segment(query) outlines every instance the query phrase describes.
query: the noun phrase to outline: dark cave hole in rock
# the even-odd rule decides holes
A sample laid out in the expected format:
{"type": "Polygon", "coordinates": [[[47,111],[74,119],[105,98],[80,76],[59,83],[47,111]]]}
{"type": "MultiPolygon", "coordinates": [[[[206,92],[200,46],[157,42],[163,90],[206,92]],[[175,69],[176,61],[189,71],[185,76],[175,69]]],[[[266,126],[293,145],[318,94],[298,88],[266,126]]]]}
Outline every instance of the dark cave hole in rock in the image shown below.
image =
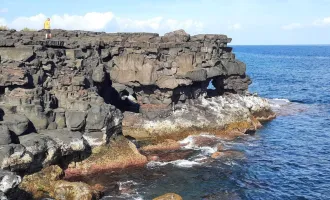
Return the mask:
{"type": "Polygon", "coordinates": [[[214,87],[215,82],[214,84],[215,80],[213,79],[211,79],[207,88],[207,97],[213,97],[218,96],[218,92],[215,86],[214,87]]]}
{"type": "Polygon", "coordinates": [[[124,111],[129,111],[138,113],[140,108],[140,106],[137,102],[137,98],[135,93],[131,94],[125,89],[126,90],[121,91],[119,94],[121,98],[122,102],[124,105],[124,111]]]}
{"type": "Polygon", "coordinates": [[[115,107],[119,109],[123,112],[128,111],[132,112],[139,113],[140,107],[140,105],[134,101],[137,99],[135,92],[134,94],[130,94],[126,89],[122,91],[118,92],[113,86],[113,84],[109,77],[111,77],[110,76],[107,72],[107,74],[103,83],[101,84],[96,84],[98,94],[104,99],[105,103],[114,105],[115,107]]]}
{"type": "Polygon", "coordinates": [[[6,94],[5,93],[5,87],[1,87],[0,85],[0,95],[6,94]]]}

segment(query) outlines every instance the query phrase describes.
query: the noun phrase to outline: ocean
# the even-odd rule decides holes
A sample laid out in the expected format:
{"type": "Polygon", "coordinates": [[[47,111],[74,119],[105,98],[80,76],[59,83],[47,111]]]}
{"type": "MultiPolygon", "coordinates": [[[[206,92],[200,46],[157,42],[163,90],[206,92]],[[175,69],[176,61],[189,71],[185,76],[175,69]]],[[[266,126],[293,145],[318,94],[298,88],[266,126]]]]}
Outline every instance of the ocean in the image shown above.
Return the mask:
{"type": "MultiPolygon", "coordinates": [[[[181,195],[185,200],[214,199],[254,199],[290,199],[294,200],[313,199],[330,199],[330,46],[234,46],[234,52],[237,58],[247,64],[247,73],[253,80],[250,91],[270,100],[274,109],[278,113],[278,117],[274,120],[265,124],[255,135],[243,137],[233,141],[217,141],[233,155],[213,162],[197,162],[216,151],[213,146],[200,147],[196,146],[189,147],[193,152],[188,158],[169,162],[153,162],[143,169],[124,170],[118,173],[107,173],[94,177],[95,182],[101,182],[110,187],[111,183],[119,183],[120,194],[113,194],[109,191],[103,199],[151,199],[166,193],[173,192],[181,195]]],[[[194,137],[189,137],[182,142],[193,141],[194,137]]],[[[203,136],[213,138],[205,132],[203,136]]]]}

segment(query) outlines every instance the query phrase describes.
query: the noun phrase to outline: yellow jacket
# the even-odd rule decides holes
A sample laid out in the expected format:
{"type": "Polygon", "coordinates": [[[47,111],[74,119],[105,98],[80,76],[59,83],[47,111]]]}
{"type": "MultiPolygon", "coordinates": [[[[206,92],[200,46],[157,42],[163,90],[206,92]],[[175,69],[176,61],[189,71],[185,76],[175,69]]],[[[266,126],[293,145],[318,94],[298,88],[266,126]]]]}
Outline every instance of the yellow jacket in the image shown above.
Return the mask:
{"type": "Polygon", "coordinates": [[[50,21],[46,20],[44,23],[44,29],[50,29],[50,21]]]}

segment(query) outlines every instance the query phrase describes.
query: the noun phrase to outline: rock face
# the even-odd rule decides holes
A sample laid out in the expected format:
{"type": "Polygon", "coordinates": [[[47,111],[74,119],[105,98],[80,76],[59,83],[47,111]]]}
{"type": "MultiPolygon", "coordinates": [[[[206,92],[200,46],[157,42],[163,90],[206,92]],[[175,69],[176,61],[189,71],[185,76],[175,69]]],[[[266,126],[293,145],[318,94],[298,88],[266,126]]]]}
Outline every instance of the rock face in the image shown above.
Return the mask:
{"type": "MultiPolygon", "coordinates": [[[[261,113],[261,111],[268,110],[273,114],[270,109],[270,105],[267,100],[253,96],[244,96],[236,94],[209,98],[202,98],[190,101],[189,104],[179,104],[173,107],[173,110],[170,115],[165,117],[151,118],[146,117],[141,113],[134,113],[126,112],[123,123],[123,134],[140,140],[153,140],[156,142],[161,142],[168,139],[180,140],[190,135],[206,132],[212,133],[216,135],[220,135],[225,139],[230,139],[237,136],[255,131],[260,125],[260,124],[256,117],[263,118],[260,116],[254,116],[261,113]]],[[[274,116],[269,113],[265,113],[265,117],[274,116]]]]}
{"type": "Polygon", "coordinates": [[[151,33],[101,33],[93,32],[52,30],[53,40],[44,40],[44,32],[18,32],[11,30],[0,32],[0,114],[0,136],[2,140],[0,163],[2,168],[17,171],[34,171],[50,164],[58,162],[62,156],[83,153],[86,149],[107,143],[112,135],[116,135],[122,132],[121,123],[123,116],[120,111],[128,111],[141,112],[142,116],[148,118],[167,117],[171,112],[171,104],[176,104],[200,98],[208,94],[207,86],[212,79],[216,89],[208,95],[217,96],[226,93],[245,94],[251,81],[245,73],[245,64],[236,60],[231,48],[226,45],[232,40],[224,35],[201,35],[191,36],[182,30],[172,32],[161,36],[151,33]],[[22,159],[17,159],[17,154],[22,159]]]}
{"type": "MultiPolygon", "coordinates": [[[[269,120],[274,116],[266,101],[258,97],[249,96],[247,89],[252,80],[245,74],[246,68],[245,64],[235,59],[235,55],[227,44],[232,40],[224,35],[205,34],[192,36],[181,30],[168,33],[163,36],[152,33],[109,33],[77,31],[52,30],[53,40],[44,40],[44,31],[30,32],[0,31],[0,169],[26,174],[39,171],[48,166],[59,163],[65,166],[68,174],[82,174],[127,166],[141,166],[147,162],[147,158],[140,154],[136,146],[121,134],[143,140],[161,140],[161,145],[153,144],[149,148],[159,149],[177,148],[176,138],[204,129],[216,131],[228,131],[233,135],[237,135],[237,131],[247,133],[260,125],[258,121],[269,120]],[[216,90],[207,89],[211,80],[216,90]],[[124,114],[125,119],[122,127],[124,114]]],[[[82,199],[95,198],[86,185],[71,185],[65,182],[59,182],[52,191],[52,197],[62,199],[67,195],[82,199]],[[88,192],[71,193],[61,188],[69,188],[88,192]]],[[[6,192],[6,188],[15,187],[17,180],[10,186],[0,190],[0,196],[6,192]]]]}

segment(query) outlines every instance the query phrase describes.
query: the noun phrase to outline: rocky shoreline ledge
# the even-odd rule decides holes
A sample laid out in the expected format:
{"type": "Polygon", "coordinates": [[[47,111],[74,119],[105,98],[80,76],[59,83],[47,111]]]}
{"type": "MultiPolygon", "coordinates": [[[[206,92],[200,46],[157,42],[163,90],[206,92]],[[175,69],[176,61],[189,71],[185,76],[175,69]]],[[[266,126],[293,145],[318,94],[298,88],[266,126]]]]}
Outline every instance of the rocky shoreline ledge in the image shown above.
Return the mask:
{"type": "Polygon", "coordinates": [[[267,100],[248,93],[248,85],[252,82],[246,74],[246,64],[236,60],[231,48],[226,45],[232,40],[224,35],[201,35],[191,36],[182,30],[172,32],[162,36],[152,33],[104,33],[76,31],[53,30],[53,40],[44,40],[44,31],[30,32],[0,31],[0,199],[40,199],[44,198],[65,199],[100,199],[103,189],[101,185],[91,186],[81,182],[66,181],[73,177],[119,168],[144,166],[150,160],[157,159],[150,152],[181,148],[178,141],[190,135],[207,132],[223,139],[230,139],[252,133],[261,126],[260,122],[270,120],[275,117],[267,100]],[[211,80],[215,90],[207,89],[211,80]]]}

